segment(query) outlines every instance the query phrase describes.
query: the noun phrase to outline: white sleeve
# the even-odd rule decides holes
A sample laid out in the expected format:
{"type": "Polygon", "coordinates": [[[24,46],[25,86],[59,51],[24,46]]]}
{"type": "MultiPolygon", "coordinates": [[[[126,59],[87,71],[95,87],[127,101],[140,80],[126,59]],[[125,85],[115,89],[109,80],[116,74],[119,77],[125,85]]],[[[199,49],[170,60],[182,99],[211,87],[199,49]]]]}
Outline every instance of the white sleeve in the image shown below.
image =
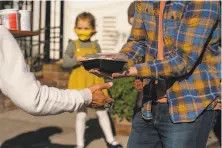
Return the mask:
{"type": "Polygon", "coordinates": [[[83,106],[83,105],[87,105],[91,103],[92,97],[91,91],[89,89],[85,89],[80,91],[74,90],[62,90],[55,88],[42,85],[36,79],[33,73],[30,72],[28,67],[26,64],[20,48],[13,36],[9,32],[7,29],[0,25],[0,88],[4,94],[10,98],[17,106],[29,113],[36,115],[45,115],[56,114],[64,112],[72,112],[77,110],[83,106]]]}

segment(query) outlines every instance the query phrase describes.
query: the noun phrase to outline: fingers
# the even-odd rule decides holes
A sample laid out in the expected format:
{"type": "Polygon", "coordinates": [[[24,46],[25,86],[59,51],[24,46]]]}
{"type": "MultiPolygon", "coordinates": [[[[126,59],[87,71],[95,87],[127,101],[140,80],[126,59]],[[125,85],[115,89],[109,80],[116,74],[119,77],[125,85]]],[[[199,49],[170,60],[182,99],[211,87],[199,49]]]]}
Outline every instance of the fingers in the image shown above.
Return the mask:
{"type": "Polygon", "coordinates": [[[141,80],[135,80],[134,82],[134,86],[139,92],[142,91],[143,87],[143,84],[141,80]]]}
{"type": "Polygon", "coordinates": [[[124,73],[113,73],[112,76],[113,78],[117,78],[120,77],[118,78],[122,77],[126,77],[133,76],[134,77],[138,75],[138,71],[137,71],[136,67],[131,67],[126,70],[122,72],[124,73]]]}
{"type": "Polygon", "coordinates": [[[106,104],[107,105],[109,103],[113,102],[113,99],[108,97],[107,98],[94,100],[89,106],[89,107],[96,108],[102,108],[100,107],[104,108],[106,104]]]}
{"type": "Polygon", "coordinates": [[[98,99],[93,101],[92,104],[95,104],[99,106],[105,105],[107,103],[105,98],[103,99],[98,99]]]}
{"type": "MultiPolygon", "coordinates": [[[[91,104],[88,106],[95,108],[100,107],[104,107],[104,105],[113,101],[113,99],[109,97],[106,97],[103,92],[102,90],[96,90],[93,94],[93,96],[91,104]]],[[[103,84],[102,88],[104,86],[103,84]]]]}
{"type": "Polygon", "coordinates": [[[122,72],[124,73],[113,73],[112,76],[113,78],[117,78],[120,77],[118,78],[123,77],[127,77],[128,72],[126,71],[122,72]]]}
{"type": "Polygon", "coordinates": [[[112,76],[114,78],[118,77],[122,74],[118,73],[113,73],[112,76]]]}
{"type": "Polygon", "coordinates": [[[110,88],[114,85],[113,84],[112,82],[107,82],[109,83],[99,84],[97,88],[99,90],[101,90],[110,88]]]}
{"type": "Polygon", "coordinates": [[[118,78],[123,77],[123,73],[113,73],[112,76],[113,78],[117,78],[120,77],[118,78]]]}
{"type": "Polygon", "coordinates": [[[114,85],[113,84],[112,82],[109,82],[107,83],[94,85],[90,87],[89,88],[92,93],[93,93],[98,90],[101,90],[110,88],[114,85]]]}
{"type": "Polygon", "coordinates": [[[77,61],[81,62],[86,60],[86,58],[82,56],[77,56],[77,61]]]}
{"type": "Polygon", "coordinates": [[[107,97],[105,101],[107,102],[105,103],[109,103],[113,102],[113,99],[109,97],[107,97]]]}
{"type": "Polygon", "coordinates": [[[111,80],[113,79],[110,73],[104,72],[102,72],[98,69],[92,69],[90,70],[89,71],[89,72],[99,77],[103,77],[111,80]]]}
{"type": "Polygon", "coordinates": [[[98,70],[100,69],[93,69],[89,70],[89,72],[99,77],[102,77],[102,73],[98,70]]]}
{"type": "Polygon", "coordinates": [[[214,108],[213,110],[221,110],[221,103],[220,102],[218,103],[217,104],[214,108]]]}
{"type": "Polygon", "coordinates": [[[90,70],[89,71],[89,72],[97,74],[101,74],[100,73],[99,69],[92,69],[90,70]]]}

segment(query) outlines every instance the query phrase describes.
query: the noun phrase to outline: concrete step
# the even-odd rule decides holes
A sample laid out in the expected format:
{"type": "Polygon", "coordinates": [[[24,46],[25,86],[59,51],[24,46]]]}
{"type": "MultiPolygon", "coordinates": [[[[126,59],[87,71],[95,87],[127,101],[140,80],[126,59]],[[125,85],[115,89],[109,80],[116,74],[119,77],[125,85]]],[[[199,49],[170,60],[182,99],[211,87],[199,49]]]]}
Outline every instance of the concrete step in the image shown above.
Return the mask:
{"type": "Polygon", "coordinates": [[[69,73],[65,72],[57,72],[47,71],[43,71],[43,78],[46,79],[50,79],[48,80],[53,79],[68,80],[69,78],[69,73]]]}
{"type": "Polygon", "coordinates": [[[61,65],[59,64],[54,63],[52,64],[44,64],[43,67],[43,71],[51,71],[56,72],[63,71],[61,69],[61,65]]]}

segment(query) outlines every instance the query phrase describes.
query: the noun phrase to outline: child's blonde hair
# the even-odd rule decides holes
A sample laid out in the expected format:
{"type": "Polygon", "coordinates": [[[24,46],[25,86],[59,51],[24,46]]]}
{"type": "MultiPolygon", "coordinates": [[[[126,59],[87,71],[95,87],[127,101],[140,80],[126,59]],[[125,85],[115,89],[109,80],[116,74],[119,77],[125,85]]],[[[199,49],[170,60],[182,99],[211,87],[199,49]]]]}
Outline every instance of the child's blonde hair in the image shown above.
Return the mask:
{"type": "Polygon", "coordinates": [[[85,19],[89,20],[90,24],[93,29],[95,29],[95,18],[92,14],[87,12],[82,12],[84,13],[80,13],[76,18],[75,25],[76,27],[78,22],[80,19],[85,19]]]}

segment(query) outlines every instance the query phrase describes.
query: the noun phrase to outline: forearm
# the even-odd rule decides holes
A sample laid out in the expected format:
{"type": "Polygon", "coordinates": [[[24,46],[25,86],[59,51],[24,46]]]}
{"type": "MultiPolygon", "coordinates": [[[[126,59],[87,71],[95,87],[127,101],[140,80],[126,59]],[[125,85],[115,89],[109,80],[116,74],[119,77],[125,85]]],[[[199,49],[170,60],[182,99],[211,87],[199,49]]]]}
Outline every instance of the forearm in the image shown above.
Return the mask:
{"type": "Polygon", "coordinates": [[[36,115],[42,115],[57,114],[66,111],[72,112],[78,110],[81,106],[85,104],[87,105],[91,102],[92,98],[92,94],[88,89],[83,91],[69,90],[58,90],[60,89],[44,86],[42,86],[35,78],[34,74],[30,72],[26,64],[20,48],[15,40],[9,32],[4,28],[0,26],[0,83],[0,87],[3,93],[9,97],[17,106],[30,113],[36,115]]]}
{"type": "MultiPolygon", "coordinates": [[[[31,97],[30,103],[25,106],[23,106],[23,110],[24,109],[30,113],[36,115],[45,115],[58,114],[64,112],[72,112],[76,111],[82,107],[83,105],[88,106],[91,102],[92,97],[91,93],[89,89],[85,89],[80,91],[74,90],[60,90],[56,88],[45,86],[41,86],[40,84],[39,90],[36,96],[29,96],[30,99],[31,97]]],[[[28,101],[28,96],[24,96],[20,98],[25,98],[20,102],[24,102],[26,98],[28,101]]]]}
{"type": "Polygon", "coordinates": [[[187,5],[179,24],[175,36],[177,37],[173,46],[167,48],[170,48],[171,53],[161,61],[157,60],[150,61],[146,63],[136,65],[139,76],[146,77],[150,77],[158,79],[171,77],[175,77],[182,76],[192,71],[195,67],[201,60],[201,56],[204,54],[205,50],[207,44],[212,44],[207,41],[211,38],[211,34],[218,25],[218,20],[220,12],[219,2],[211,1],[207,1],[199,2],[191,2],[187,3],[187,5]]]}
{"type": "Polygon", "coordinates": [[[133,40],[129,38],[128,41],[123,47],[121,51],[121,53],[125,53],[128,57],[129,58],[128,63],[128,67],[132,66],[136,64],[143,63],[144,61],[145,51],[146,47],[143,42],[141,42],[133,41],[133,40]]]}
{"type": "Polygon", "coordinates": [[[145,77],[157,79],[163,79],[171,77],[176,77],[181,76],[185,74],[189,71],[186,66],[187,64],[185,59],[178,55],[174,54],[175,55],[172,55],[163,60],[155,60],[140,64],[136,64],[135,66],[137,70],[137,76],[141,77],[145,77]]]}
{"type": "Polygon", "coordinates": [[[124,45],[121,51],[121,52],[126,54],[127,55],[129,59],[128,64],[128,66],[131,66],[139,63],[143,63],[145,58],[145,51],[147,50],[147,46],[146,44],[147,40],[147,36],[143,20],[142,12],[141,9],[142,9],[140,4],[138,3],[140,2],[136,2],[136,10],[134,16],[134,20],[130,36],[128,39],[127,43],[124,45]]]}
{"type": "Polygon", "coordinates": [[[65,68],[72,68],[79,64],[77,57],[74,56],[76,51],[75,43],[72,41],[69,42],[64,55],[63,58],[63,63],[62,67],[65,68]]]}
{"type": "Polygon", "coordinates": [[[64,63],[63,61],[62,67],[65,68],[72,68],[76,66],[76,64],[77,66],[79,62],[78,62],[76,57],[75,56],[71,57],[68,55],[64,54],[63,59],[64,63]]]}
{"type": "Polygon", "coordinates": [[[81,91],[73,90],[60,90],[54,87],[42,86],[38,81],[32,80],[31,79],[27,81],[25,79],[25,84],[27,84],[28,85],[24,85],[24,78],[22,83],[13,83],[12,85],[8,85],[8,84],[7,80],[6,83],[2,83],[3,87],[2,88],[3,93],[9,97],[16,105],[25,111],[31,114],[36,115],[45,115],[58,114],[64,112],[71,112],[76,111],[84,105],[89,105],[91,101],[92,96],[90,90],[86,89],[81,91]]]}

